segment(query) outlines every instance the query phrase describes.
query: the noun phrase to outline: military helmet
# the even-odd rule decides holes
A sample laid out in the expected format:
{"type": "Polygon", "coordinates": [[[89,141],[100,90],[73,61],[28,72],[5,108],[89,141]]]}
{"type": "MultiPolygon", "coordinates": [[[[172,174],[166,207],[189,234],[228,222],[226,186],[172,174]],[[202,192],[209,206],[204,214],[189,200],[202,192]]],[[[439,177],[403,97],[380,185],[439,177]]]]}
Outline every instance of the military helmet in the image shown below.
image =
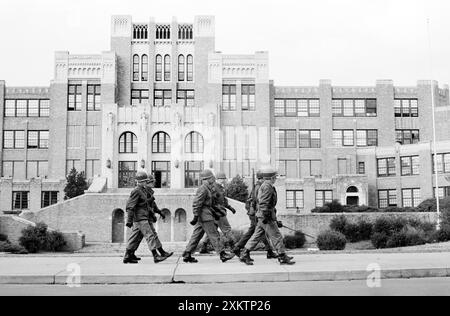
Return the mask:
{"type": "Polygon", "coordinates": [[[136,174],[135,178],[137,182],[144,182],[148,180],[148,176],[146,172],[144,171],[138,171],[136,174]]]}
{"type": "Polygon", "coordinates": [[[155,182],[156,180],[153,174],[149,174],[148,177],[148,181],[151,182],[155,182]]]}
{"type": "Polygon", "coordinates": [[[214,175],[212,171],[207,169],[205,170],[203,170],[200,174],[200,179],[203,180],[207,180],[214,177],[214,175]]]}
{"type": "Polygon", "coordinates": [[[274,168],[270,167],[266,167],[264,168],[263,168],[259,171],[261,175],[262,178],[266,179],[270,179],[277,175],[279,173],[274,168]]]}
{"type": "Polygon", "coordinates": [[[260,170],[257,170],[256,174],[256,178],[258,179],[262,179],[263,177],[260,170]]]}
{"type": "Polygon", "coordinates": [[[222,179],[226,180],[227,178],[224,172],[218,172],[216,176],[217,179],[222,179]]]}

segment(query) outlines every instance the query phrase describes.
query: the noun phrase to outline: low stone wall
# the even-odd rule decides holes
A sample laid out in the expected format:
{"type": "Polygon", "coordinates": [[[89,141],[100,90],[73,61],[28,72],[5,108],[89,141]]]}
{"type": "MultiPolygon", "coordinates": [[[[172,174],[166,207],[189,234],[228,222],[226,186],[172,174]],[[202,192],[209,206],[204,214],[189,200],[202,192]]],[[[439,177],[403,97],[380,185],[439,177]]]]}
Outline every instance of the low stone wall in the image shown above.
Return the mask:
{"type": "MultiPolygon", "coordinates": [[[[30,226],[30,225],[34,227],[35,223],[16,216],[10,216],[4,215],[0,217],[0,233],[8,236],[9,241],[15,244],[19,244],[19,240],[22,234],[22,230],[30,226]]],[[[85,244],[85,236],[80,232],[62,232],[64,238],[67,244],[63,251],[70,252],[77,251],[83,248],[85,244]]],[[[50,228],[49,228],[50,231],[55,230],[50,228]]]]}
{"type": "MultiPolygon", "coordinates": [[[[362,219],[366,221],[373,222],[378,218],[387,216],[390,217],[401,217],[415,219],[427,222],[437,222],[437,213],[419,213],[415,212],[413,213],[353,213],[331,214],[312,214],[308,215],[292,214],[278,215],[279,219],[287,226],[296,230],[300,230],[305,233],[310,235],[315,236],[328,229],[332,219],[337,216],[341,215],[345,215],[350,222],[356,222],[362,219]]],[[[287,229],[283,228],[281,233],[292,236],[293,232],[287,229]]],[[[307,241],[313,241],[309,236],[307,241]]]]}

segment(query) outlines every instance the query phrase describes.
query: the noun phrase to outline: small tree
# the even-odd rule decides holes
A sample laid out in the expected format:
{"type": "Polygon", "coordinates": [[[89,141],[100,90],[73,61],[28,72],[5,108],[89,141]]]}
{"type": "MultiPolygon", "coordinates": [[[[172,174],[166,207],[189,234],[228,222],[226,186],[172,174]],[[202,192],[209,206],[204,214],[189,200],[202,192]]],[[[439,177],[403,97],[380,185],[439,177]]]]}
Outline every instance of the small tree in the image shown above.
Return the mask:
{"type": "Polygon", "coordinates": [[[248,191],[248,187],[241,176],[238,175],[232,179],[231,182],[228,183],[225,188],[225,195],[230,198],[241,202],[245,203],[247,199],[249,194],[248,191]]]}
{"type": "Polygon", "coordinates": [[[87,189],[87,183],[85,177],[84,172],[82,172],[78,173],[75,168],[72,168],[72,169],[66,178],[67,183],[65,189],[64,188],[65,195],[65,199],[71,199],[78,196],[83,195],[85,190],[87,189]]]}

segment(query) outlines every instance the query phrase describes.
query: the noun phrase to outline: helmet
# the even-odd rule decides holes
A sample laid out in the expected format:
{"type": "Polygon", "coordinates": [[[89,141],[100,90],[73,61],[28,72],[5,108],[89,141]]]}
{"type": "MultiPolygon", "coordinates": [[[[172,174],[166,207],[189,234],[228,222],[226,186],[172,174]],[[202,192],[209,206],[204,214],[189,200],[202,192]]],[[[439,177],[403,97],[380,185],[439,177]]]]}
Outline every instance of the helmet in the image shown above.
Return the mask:
{"type": "Polygon", "coordinates": [[[270,179],[277,175],[279,173],[274,168],[270,167],[265,167],[267,168],[262,168],[260,171],[261,177],[265,179],[270,179]]]}
{"type": "Polygon", "coordinates": [[[218,172],[216,176],[217,179],[222,179],[226,180],[227,178],[224,172],[218,172]]]}
{"type": "Polygon", "coordinates": [[[148,180],[148,176],[146,172],[144,171],[139,171],[138,173],[137,171],[135,178],[137,182],[144,182],[148,180]]]}
{"type": "Polygon", "coordinates": [[[155,182],[156,180],[153,174],[149,174],[148,177],[148,181],[151,182],[155,182]]]}
{"type": "Polygon", "coordinates": [[[258,179],[262,179],[263,177],[260,170],[259,169],[256,173],[257,180],[258,179]]]}
{"type": "Polygon", "coordinates": [[[214,177],[214,175],[212,171],[207,169],[203,171],[200,174],[200,179],[203,180],[207,180],[214,177]]]}

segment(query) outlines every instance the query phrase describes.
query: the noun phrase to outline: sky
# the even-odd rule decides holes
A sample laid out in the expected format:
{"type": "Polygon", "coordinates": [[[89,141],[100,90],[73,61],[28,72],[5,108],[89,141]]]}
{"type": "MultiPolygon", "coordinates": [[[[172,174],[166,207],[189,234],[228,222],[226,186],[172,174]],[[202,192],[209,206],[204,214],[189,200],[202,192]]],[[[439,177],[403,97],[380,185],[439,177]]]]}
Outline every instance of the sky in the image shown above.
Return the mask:
{"type": "Polygon", "coordinates": [[[432,77],[442,85],[450,82],[450,1],[446,0],[233,0],[163,0],[2,0],[0,12],[0,80],[5,80],[8,86],[48,86],[53,77],[54,52],[60,50],[77,54],[81,53],[94,54],[109,50],[111,15],[118,14],[132,15],[134,22],[148,21],[151,16],[158,22],[170,22],[175,15],[179,22],[193,22],[195,15],[214,15],[216,19],[216,50],[226,53],[252,53],[256,51],[269,51],[270,76],[276,85],[294,85],[317,86],[320,79],[331,79],[333,85],[346,86],[350,85],[373,86],[377,79],[392,79],[396,85],[413,86],[420,80],[427,80],[432,77]]]}

